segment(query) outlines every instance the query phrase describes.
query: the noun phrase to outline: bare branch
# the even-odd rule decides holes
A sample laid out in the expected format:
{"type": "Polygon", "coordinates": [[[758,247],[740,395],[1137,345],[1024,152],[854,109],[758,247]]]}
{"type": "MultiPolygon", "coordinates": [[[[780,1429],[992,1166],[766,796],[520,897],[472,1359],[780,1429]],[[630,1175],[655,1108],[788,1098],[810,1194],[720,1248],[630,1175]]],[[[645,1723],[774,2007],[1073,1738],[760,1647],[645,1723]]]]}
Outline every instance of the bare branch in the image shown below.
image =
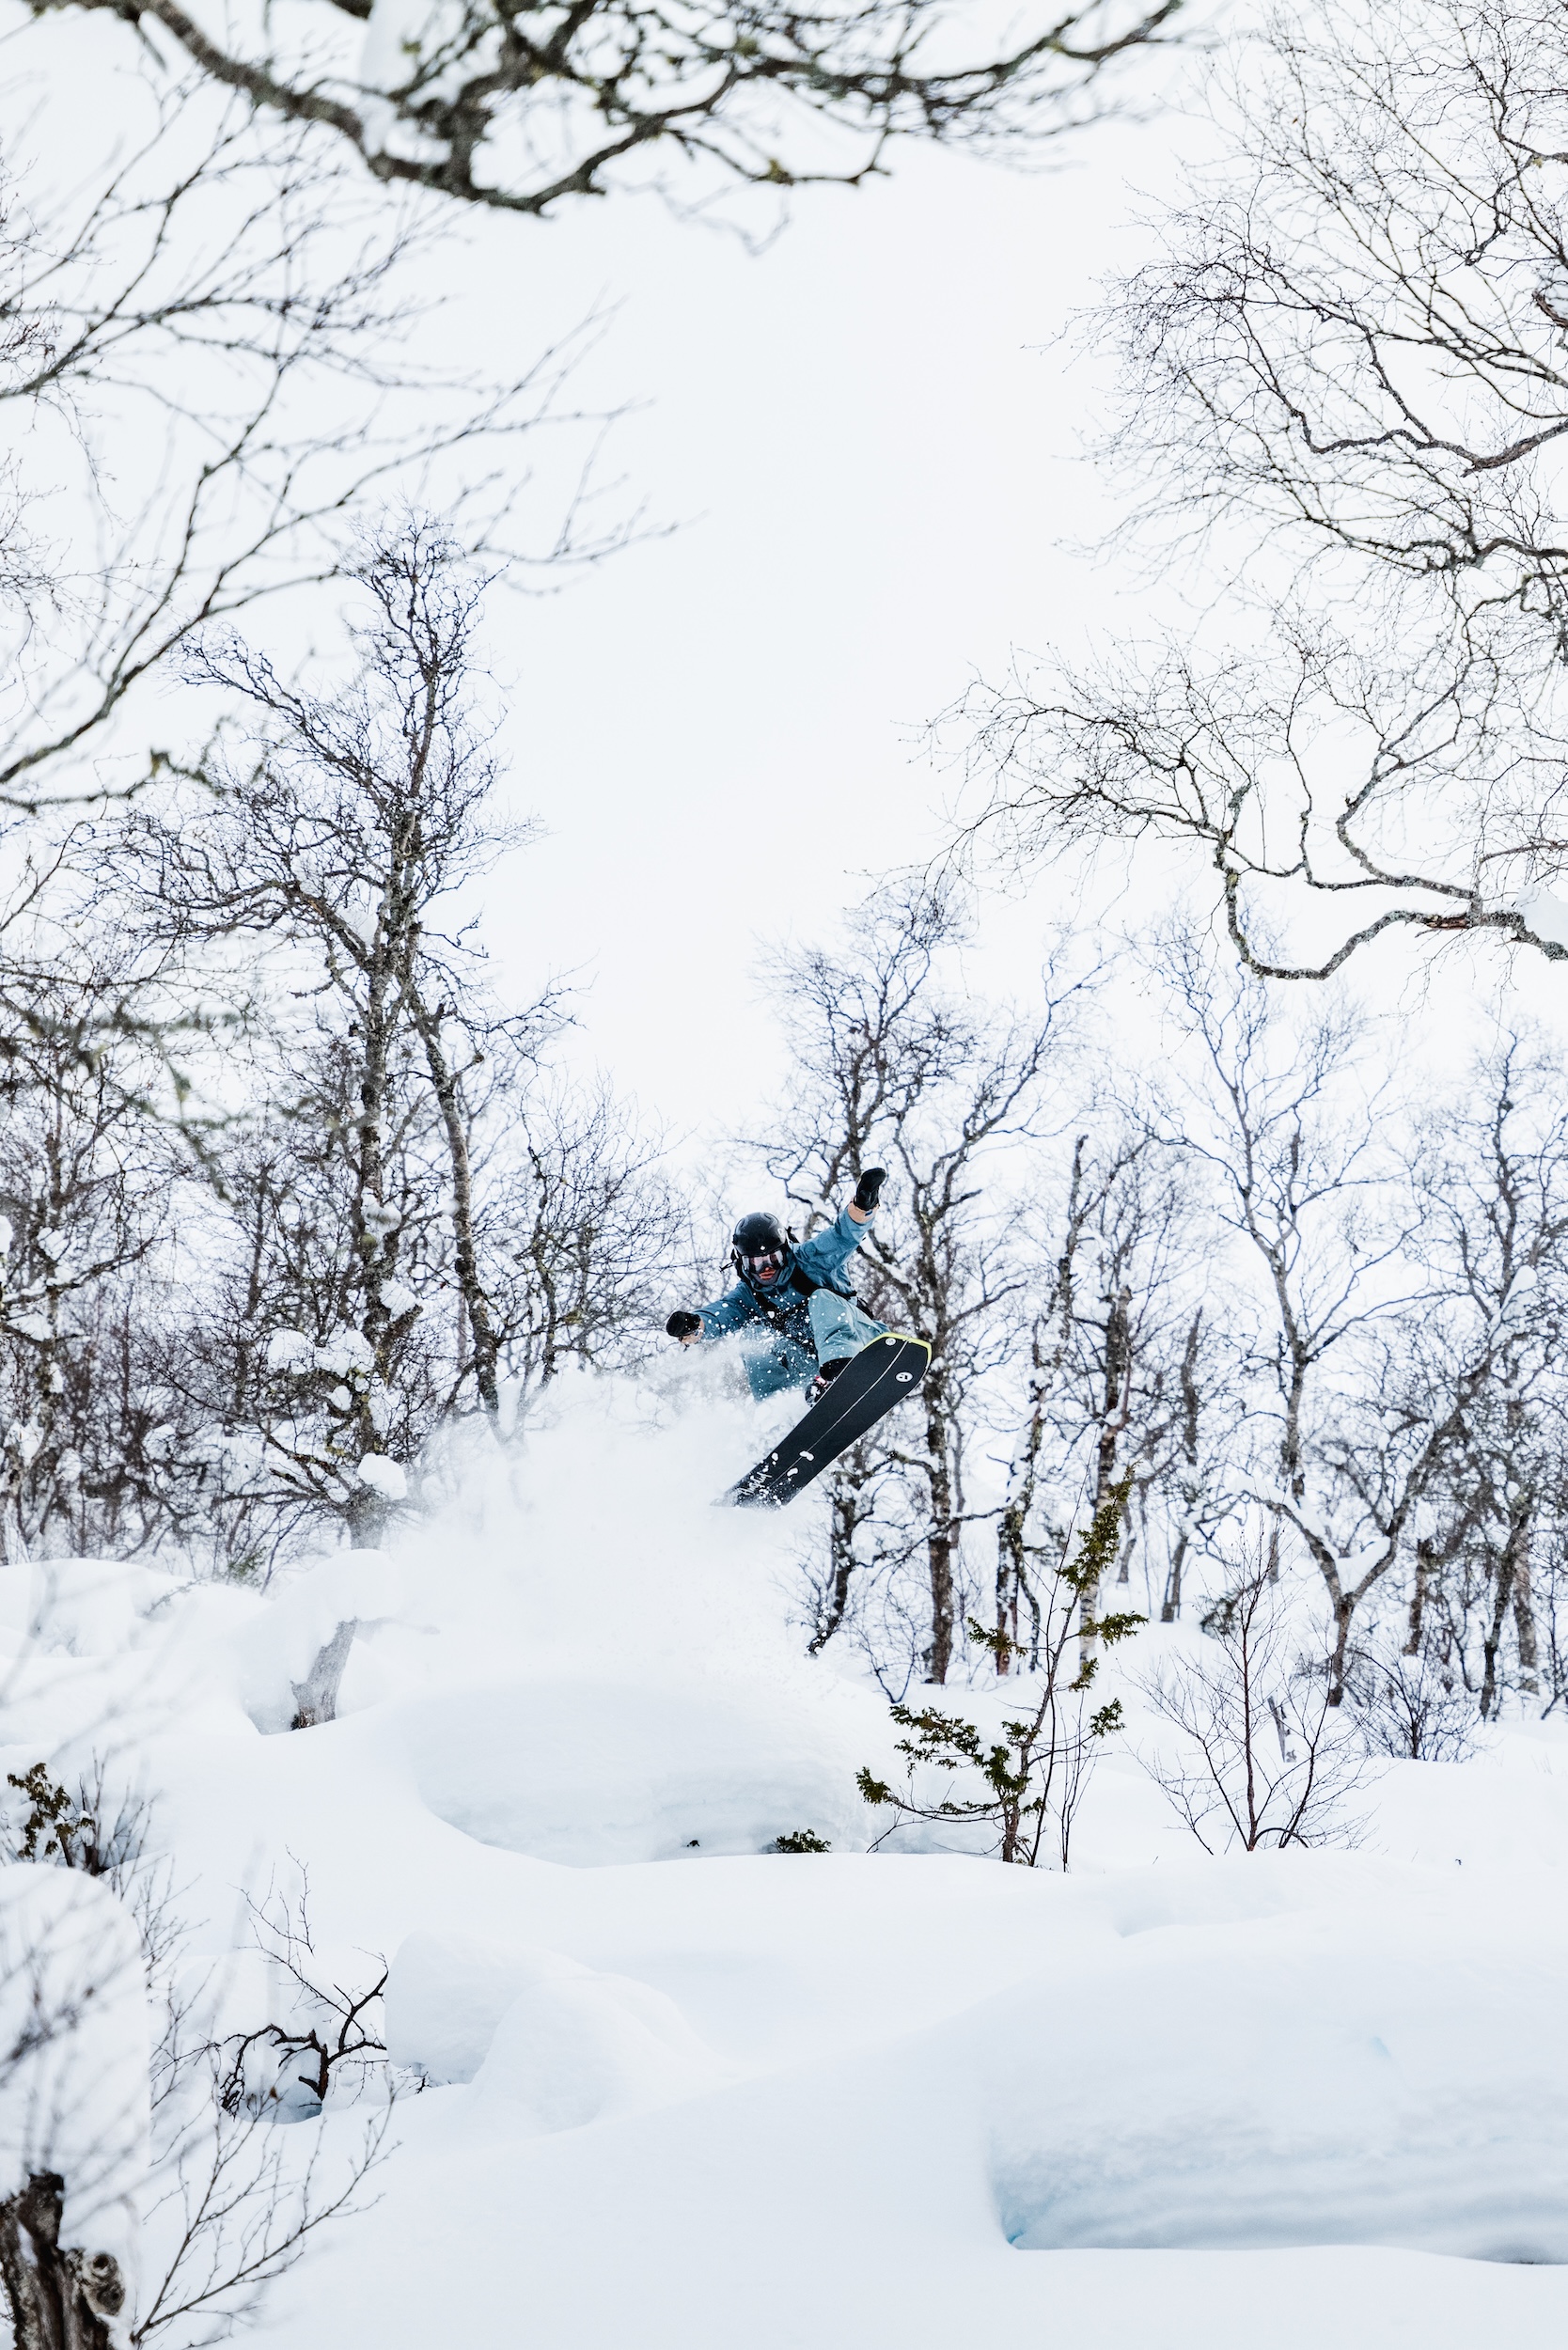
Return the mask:
{"type": "Polygon", "coordinates": [[[999,53],[959,40],[933,0],[861,0],[807,12],[764,5],[642,7],[626,0],[469,0],[400,20],[395,34],[357,0],[306,11],[292,47],[280,43],[274,19],[247,45],[235,24],[220,40],[173,0],[148,0],[141,18],[161,26],[202,75],[241,95],[261,115],[340,138],[378,180],[524,216],[543,217],[572,197],[602,196],[633,183],[624,166],[644,156],[658,169],[677,162],[695,185],[784,190],[809,184],[856,185],[883,171],[889,145],[907,138],[1011,156],[1105,111],[1102,81],[1114,67],[1163,38],[1181,0],[1080,0],[1061,14],[1042,11],[1026,36],[999,53]],[[369,21],[365,38],[349,35],[343,17],[369,21]]]}

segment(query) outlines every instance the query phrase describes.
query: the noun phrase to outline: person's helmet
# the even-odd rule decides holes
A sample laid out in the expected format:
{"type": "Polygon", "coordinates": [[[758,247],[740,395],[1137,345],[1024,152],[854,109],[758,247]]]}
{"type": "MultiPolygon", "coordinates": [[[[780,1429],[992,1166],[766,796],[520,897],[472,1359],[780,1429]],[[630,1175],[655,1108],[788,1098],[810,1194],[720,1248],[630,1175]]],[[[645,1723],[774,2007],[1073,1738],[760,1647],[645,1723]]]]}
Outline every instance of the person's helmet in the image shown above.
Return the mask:
{"type": "Polygon", "coordinates": [[[731,1262],[742,1277],[760,1289],[771,1289],[778,1284],[790,1255],[790,1237],[776,1216],[762,1211],[743,1216],[732,1230],[731,1262]]]}

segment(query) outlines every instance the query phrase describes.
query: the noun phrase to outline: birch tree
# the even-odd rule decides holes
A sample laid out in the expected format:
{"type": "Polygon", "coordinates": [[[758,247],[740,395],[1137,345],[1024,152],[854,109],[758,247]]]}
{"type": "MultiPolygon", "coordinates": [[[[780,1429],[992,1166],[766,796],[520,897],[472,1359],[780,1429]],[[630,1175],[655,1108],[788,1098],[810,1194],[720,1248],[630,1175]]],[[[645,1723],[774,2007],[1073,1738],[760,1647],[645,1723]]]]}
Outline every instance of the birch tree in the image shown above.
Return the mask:
{"type": "Polygon", "coordinates": [[[1425,1389],[1438,1386],[1431,1357],[1484,1360],[1488,1374],[1455,1431],[1454,1449],[1417,1547],[1403,1650],[1417,1659],[1435,1644],[1441,1663],[1455,1659],[1483,1719],[1496,1716],[1510,1680],[1527,1703],[1540,1703],[1544,1651],[1532,1573],[1535,1558],[1551,1544],[1565,1437],[1562,1343],[1568,1322],[1568,1133],[1560,1062],[1536,1037],[1516,1032],[1500,1037],[1467,1071],[1461,1104],[1425,1125],[1412,1152],[1411,1177],[1420,1210],[1417,1245],[1439,1305],[1412,1340],[1411,1354],[1425,1389]],[[1514,1662],[1507,1666],[1503,1642],[1511,1636],[1514,1662]]]}
{"type": "Polygon", "coordinates": [[[150,1059],[123,1033],[112,1046],[84,1051],[83,1036],[115,1025],[133,972],[122,943],[93,940],[86,933],[69,954],[51,947],[49,981],[12,973],[12,992],[28,1015],[0,1047],[0,1512],[7,1553],[141,1546],[165,1516],[161,1433],[145,1390],[145,1322],[152,1306],[154,1259],[167,1235],[167,1190],[176,1164],[169,1138],[147,1114],[143,1091],[150,1059]]]}
{"type": "Polygon", "coordinates": [[[1562,788],[1568,601],[1560,451],[1568,422],[1568,40],[1560,12],[1542,0],[1393,0],[1372,10],[1335,3],[1307,14],[1277,8],[1216,81],[1216,146],[1159,226],[1159,250],[1121,282],[1088,331],[1120,370],[1101,458],[1152,560],[1218,545],[1231,587],[1215,631],[1179,619],[1145,651],[1036,666],[974,694],[964,707],[989,797],[980,819],[1007,858],[1028,864],[1105,840],[1184,845],[1240,959],[1268,977],[1324,981],[1383,938],[1429,948],[1469,935],[1561,961],[1568,953],[1562,788]]]}
{"type": "MultiPolygon", "coordinates": [[[[1076,1137],[1055,1231],[1039,1215],[1030,1287],[1041,1300],[1030,1331],[1024,1402],[997,1524],[996,1616],[998,1669],[1038,1653],[1040,1608],[1034,1563],[1059,1559],[1071,1526],[1078,1517],[1118,1529],[1112,1550],[1089,1553],[1126,1584],[1132,1545],[1148,1535],[1128,1505],[1135,1485],[1144,1496],[1164,1471],[1169,1448],[1175,1371],[1173,1345],[1183,1285],[1196,1249],[1198,1218],[1181,1164],[1142,1114],[1103,1111],[1097,1132],[1076,1137]]],[[[1093,1660],[1102,1596],[1097,1569],[1081,1594],[1080,1667],[1093,1660]]]]}
{"type": "MultiPolygon", "coordinates": [[[[439,1136],[442,1200],[453,1232],[452,1275],[466,1320],[473,1385],[491,1426],[498,1419],[498,1338],[478,1248],[464,1086],[476,1057],[477,1024],[493,1017],[469,942],[440,926],[450,899],[527,835],[492,813],[495,769],[474,704],[473,638],[480,590],[439,531],[415,522],[399,537],[368,549],[357,576],[369,614],[354,634],[355,672],[337,693],[317,694],[285,683],[266,658],[236,639],[203,646],[196,674],[229,689],[257,713],[253,743],[221,742],[190,797],[126,818],[117,844],[119,866],[149,939],[192,957],[214,943],[252,936],[301,963],[319,1009],[329,1080],[315,1097],[323,1143],[337,1167],[348,1234],[341,1322],[323,1342],[344,1359],[318,1366],[337,1376],[350,1397],[336,1450],[358,1478],[348,1514],[355,1533],[373,1530],[404,1480],[381,1466],[396,1342],[419,1304],[400,1267],[411,1202],[400,1184],[413,1121],[427,1120],[439,1136]]],[[[541,1039],[557,1015],[550,994],[510,1022],[513,1039],[541,1039]]]]}

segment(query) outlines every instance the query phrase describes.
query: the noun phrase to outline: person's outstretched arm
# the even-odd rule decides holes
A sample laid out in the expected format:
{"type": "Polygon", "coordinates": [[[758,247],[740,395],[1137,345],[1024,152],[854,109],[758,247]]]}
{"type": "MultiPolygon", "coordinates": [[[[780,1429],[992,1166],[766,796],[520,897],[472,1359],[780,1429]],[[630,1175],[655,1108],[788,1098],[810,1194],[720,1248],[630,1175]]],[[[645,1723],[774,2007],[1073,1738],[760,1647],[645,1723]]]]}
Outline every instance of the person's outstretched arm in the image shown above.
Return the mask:
{"type": "Polygon", "coordinates": [[[666,1325],[666,1334],[685,1345],[706,1342],[728,1335],[757,1318],[749,1297],[741,1285],[737,1286],[719,1299],[696,1309],[679,1309],[670,1315],[666,1325]]]}
{"type": "Polygon", "coordinates": [[[797,1261],[810,1277],[831,1284],[861,1244],[873,1214],[885,1177],[885,1169],[868,1169],[859,1180],[855,1196],[831,1225],[796,1248],[797,1261]]]}

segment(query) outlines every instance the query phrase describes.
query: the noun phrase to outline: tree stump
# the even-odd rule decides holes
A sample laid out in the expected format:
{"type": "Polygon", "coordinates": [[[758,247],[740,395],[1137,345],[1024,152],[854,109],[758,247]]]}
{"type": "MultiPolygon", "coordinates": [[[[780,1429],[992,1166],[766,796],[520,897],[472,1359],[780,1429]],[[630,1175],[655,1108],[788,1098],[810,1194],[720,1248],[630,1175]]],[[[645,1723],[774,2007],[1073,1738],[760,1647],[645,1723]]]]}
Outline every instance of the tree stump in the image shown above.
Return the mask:
{"type": "Polygon", "coordinates": [[[118,2262],[106,2251],[88,2255],[78,2248],[62,2248],[58,2243],[66,2183],[58,2173],[35,2173],[18,2193],[0,2201],[0,2278],[7,2295],[16,2350],[113,2350],[108,2322],[124,2307],[125,2290],[118,2262]]]}
{"type": "Polygon", "coordinates": [[[334,1720],[340,1684],[358,1623],[357,1618],[339,1622],[331,1639],[320,1650],[304,1683],[290,1684],[296,1702],[296,1712],[290,1726],[293,1730],[307,1728],[334,1720]]]}

